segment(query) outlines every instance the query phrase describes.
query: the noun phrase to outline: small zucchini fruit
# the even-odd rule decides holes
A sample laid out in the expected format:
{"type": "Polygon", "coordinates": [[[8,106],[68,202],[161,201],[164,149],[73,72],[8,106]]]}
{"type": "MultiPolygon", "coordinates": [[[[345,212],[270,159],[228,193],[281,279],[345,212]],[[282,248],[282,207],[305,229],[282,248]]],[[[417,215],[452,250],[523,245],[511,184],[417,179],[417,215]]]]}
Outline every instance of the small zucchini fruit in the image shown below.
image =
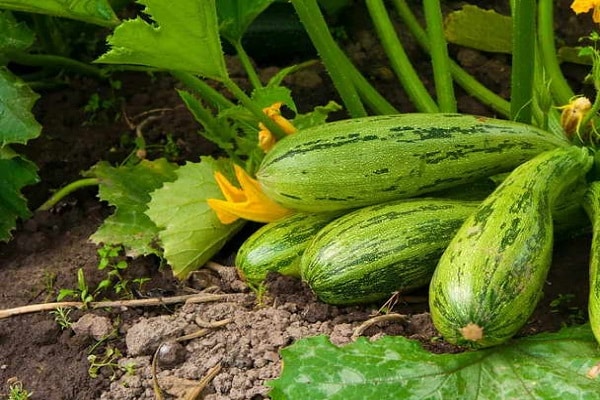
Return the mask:
{"type": "Polygon", "coordinates": [[[591,328],[596,339],[600,344],[600,182],[596,181],[591,183],[585,196],[583,205],[592,223],[592,238],[591,251],[589,265],[589,284],[588,312],[591,328]]]}
{"type": "Polygon", "coordinates": [[[396,291],[404,292],[427,285],[441,254],[465,219],[476,209],[479,202],[429,198],[408,199],[365,207],[339,217],[319,231],[302,255],[300,269],[302,278],[322,301],[332,304],[347,304],[368,303],[389,298],[396,291]]]}
{"type": "Polygon", "coordinates": [[[448,342],[473,347],[487,347],[502,343],[514,336],[531,315],[541,296],[544,284],[551,262],[554,235],[552,209],[565,189],[570,189],[590,170],[593,160],[587,149],[573,146],[545,152],[516,168],[463,224],[444,252],[434,272],[429,288],[429,304],[434,325],[448,342]]]}
{"type": "Polygon", "coordinates": [[[269,223],[261,227],[243,242],[237,253],[235,263],[239,276],[250,285],[256,286],[263,282],[271,271],[280,274],[299,278],[299,259],[308,244],[320,229],[337,217],[340,213],[322,213],[318,214],[296,213],[274,222],[269,223]]]}
{"type": "Polygon", "coordinates": [[[509,171],[543,151],[570,145],[567,141],[526,124],[469,115],[416,113],[358,118],[319,125],[288,136],[278,142],[262,161],[256,175],[262,189],[270,198],[288,208],[309,212],[318,212],[348,209],[431,193],[509,171]]]}

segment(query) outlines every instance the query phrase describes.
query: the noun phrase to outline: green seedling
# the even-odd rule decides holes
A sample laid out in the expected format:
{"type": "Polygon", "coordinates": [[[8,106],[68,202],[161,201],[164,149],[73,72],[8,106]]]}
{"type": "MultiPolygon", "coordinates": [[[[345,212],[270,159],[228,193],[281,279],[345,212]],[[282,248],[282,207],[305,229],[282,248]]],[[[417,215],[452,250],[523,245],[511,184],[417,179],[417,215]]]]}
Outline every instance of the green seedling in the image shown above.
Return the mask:
{"type": "Polygon", "coordinates": [[[9,383],[9,392],[7,400],[24,400],[28,399],[32,396],[33,392],[29,392],[28,390],[23,387],[23,383],[20,381],[12,378],[12,382],[9,383]]]}
{"type": "Polygon", "coordinates": [[[49,313],[53,315],[55,320],[62,330],[71,328],[73,322],[71,320],[69,314],[73,311],[69,308],[59,307],[49,313]]]}
{"type": "Polygon", "coordinates": [[[79,299],[83,303],[86,308],[88,304],[94,300],[94,295],[90,290],[86,281],[83,269],[79,267],[77,274],[77,289],[60,289],[59,293],[57,297],[57,301],[60,301],[68,297],[79,299]]]}
{"type": "Polygon", "coordinates": [[[90,354],[87,358],[90,364],[88,369],[88,373],[91,378],[97,378],[99,375],[100,369],[104,368],[108,368],[111,373],[110,380],[116,379],[116,373],[120,370],[130,375],[135,374],[135,363],[132,362],[121,365],[117,361],[122,357],[122,353],[117,349],[113,347],[107,347],[103,355],[99,356],[92,354],[90,354]]]}

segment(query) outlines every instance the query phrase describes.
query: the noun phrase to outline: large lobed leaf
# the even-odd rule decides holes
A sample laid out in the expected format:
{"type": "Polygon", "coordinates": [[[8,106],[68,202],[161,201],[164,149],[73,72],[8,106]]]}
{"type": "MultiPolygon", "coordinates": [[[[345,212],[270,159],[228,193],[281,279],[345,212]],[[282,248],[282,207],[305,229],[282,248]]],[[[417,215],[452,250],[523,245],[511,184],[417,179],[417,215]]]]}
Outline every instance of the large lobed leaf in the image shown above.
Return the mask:
{"type": "Polygon", "coordinates": [[[218,252],[230,237],[239,230],[243,224],[241,220],[229,225],[223,225],[205,200],[209,198],[224,198],[214,179],[214,173],[218,170],[223,170],[213,158],[203,157],[201,163],[188,163],[176,170],[177,178],[174,182],[166,183],[163,187],[153,192],[152,197],[147,214],[158,227],[162,229],[158,235],[164,250],[164,256],[173,269],[174,275],[180,279],[185,279],[189,273],[199,268],[218,252]]]}
{"type": "Polygon", "coordinates": [[[149,66],[161,69],[192,72],[206,77],[221,80],[227,78],[227,73],[220,43],[216,13],[215,0],[178,0],[176,4],[162,0],[139,0],[138,2],[146,6],[145,11],[153,20],[155,24],[150,24],[141,18],[125,21],[115,29],[113,35],[107,39],[112,48],[97,60],[98,62],[116,64],[133,64],[149,66]]]}
{"type": "Polygon", "coordinates": [[[324,335],[301,340],[281,351],[284,363],[284,368],[280,378],[269,383],[273,388],[270,394],[273,400],[364,399],[430,399],[451,400],[558,399],[562,400],[596,398],[600,388],[600,378],[588,376],[600,359],[598,346],[588,325],[564,329],[557,333],[541,334],[513,341],[505,345],[484,350],[453,354],[431,354],[414,341],[401,337],[386,337],[370,343],[364,337],[351,344],[337,348],[324,335]]]}
{"type": "Polygon", "coordinates": [[[25,144],[29,140],[38,137],[41,131],[41,127],[37,122],[31,112],[33,105],[39,96],[35,93],[22,81],[10,72],[5,67],[0,67],[0,147],[13,143],[25,144]]]}
{"type": "Polygon", "coordinates": [[[147,205],[150,201],[150,193],[163,185],[164,182],[176,180],[175,171],[178,167],[162,158],[154,161],[144,160],[134,166],[111,167],[108,163],[101,162],[93,167],[89,174],[100,179],[99,188],[99,197],[116,207],[114,214],[107,218],[96,232],[89,238],[95,243],[122,244],[130,256],[153,254],[161,255],[161,252],[157,245],[159,229],[145,213],[147,205]]]}
{"type": "Polygon", "coordinates": [[[104,26],[115,26],[119,21],[107,0],[0,0],[0,8],[8,9],[16,11],[21,11],[45,14],[79,20],[104,26]]]}
{"type": "Polygon", "coordinates": [[[20,192],[23,187],[37,182],[38,178],[35,165],[27,160],[15,154],[8,147],[0,148],[0,241],[6,241],[10,239],[10,231],[15,227],[16,219],[29,217],[31,214],[27,206],[27,202],[20,192]]]}
{"type": "Polygon", "coordinates": [[[8,51],[21,51],[26,49],[32,45],[34,41],[34,32],[28,28],[26,24],[16,21],[12,13],[8,11],[0,11],[0,32],[3,32],[0,36],[0,53],[8,51]]]}

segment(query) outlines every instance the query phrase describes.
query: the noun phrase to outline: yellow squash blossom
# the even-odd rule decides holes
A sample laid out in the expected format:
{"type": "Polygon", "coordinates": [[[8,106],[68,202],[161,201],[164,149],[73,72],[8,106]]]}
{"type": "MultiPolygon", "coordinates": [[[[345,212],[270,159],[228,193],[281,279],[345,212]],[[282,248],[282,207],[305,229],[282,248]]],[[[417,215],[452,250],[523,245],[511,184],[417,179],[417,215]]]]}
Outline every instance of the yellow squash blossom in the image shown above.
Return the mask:
{"type": "Polygon", "coordinates": [[[588,12],[593,9],[593,15],[592,17],[594,22],[600,23],[600,0],[575,0],[571,5],[571,9],[577,14],[584,13],[588,12]]]}
{"type": "Polygon", "coordinates": [[[225,176],[219,172],[215,172],[215,179],[226,200],[214,199],[207,199],[207,203],[216,213],[220,221],[224,224],[229,224],[234,222],[240,218],[253,221],[265,223],[275,221],[292,213],[292,211],[287,209],[276,203],[266,196],[261,190],[258,181],[250,177],[241,166],[234,165],[235,173],[241,188],[234,187],[225,176]]]}
{"type": "MultiPolygon", "coordinates": [[[[281,115],[280,109],[283,103],[282,102],[278,102],[262,110],[271,120],[281,127],[284,132],[289,135],[296,132],[296,128],[286,118],[281,115]]],[[[276,139],[272,133],[265,127],[263,123],[259,123],[259,128],[258,143],[260,148],[265,152],[267,152],[274,146],[276,139]]]]}

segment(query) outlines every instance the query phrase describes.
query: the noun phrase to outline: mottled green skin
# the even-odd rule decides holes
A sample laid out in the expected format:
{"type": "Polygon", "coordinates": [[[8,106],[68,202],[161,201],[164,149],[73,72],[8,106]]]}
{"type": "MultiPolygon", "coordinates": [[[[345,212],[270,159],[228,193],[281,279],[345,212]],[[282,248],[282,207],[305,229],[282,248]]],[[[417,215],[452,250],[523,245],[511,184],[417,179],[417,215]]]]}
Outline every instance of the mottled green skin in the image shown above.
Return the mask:
{"type": "Polygon", "coordinates": [[[403,292],[427,285],[439,258],[447,245],[467,216],[474,212],[479,202],[426,198],[403,200],[366,207],[345,215],[333,221],[320,231],[305,251],[300,261],[300,271],[303,278],[322,301],[332,304],[346,304],[367,303],[389,298],[395,290],[403,292]]]}
{"type": "Polygon", "coordinates": [[[590,285],[588,303],[588,312],[590,324],[596,340],[600,343],[600,182],[593,182],[590,185],[585,197],[584,204],[585,209],[592,222],[593,230],[591,250],[589,266],[589,281],[590,285]]]}
{"type": "Polygon", "coordinates": [[[252,285],[257,285],[263,282],[270,272],[274,272],[289,276],[299,277],[299,260],[306,247],[320,229],[337,217],[340,213],[324,213],[316,214],[298,213],[277,221],[264,225],[251,235],[240,247],[236,256],[235,262],[239,275],[247,282],[252,285]]]}
{"type": "Polygon", "coordinates": [[[442,255],[431,281],[429,295],[429,303],[434,324],[447,341],[474,347],[485,347],[499,344],[509,339],[526,323],[542,294],[543,287],[551,262],[553,243],[552,207],[564,188],[571,188],[591,167],[593,161],[586,148],[569,147],[548,151],[517,167],[465,222],[442,255]],[[468,340],[463,337],[461,329],[471,324],[483,328],[483,337],[477,340],[468,340]]]}
{"type": "Polygon", "coordinates": [[[314,212],[355,208],[433,192],[471,182],[502,172],[508,171],[543,151],[568,145],[566,141],[530,126],[513,122],[458,114],[425,114],[419,113],[369,117],[334,122],[304,130],[281,140],[264,158],[256,175],[264,192],[271,198],[288,208],[314,212]]]}

